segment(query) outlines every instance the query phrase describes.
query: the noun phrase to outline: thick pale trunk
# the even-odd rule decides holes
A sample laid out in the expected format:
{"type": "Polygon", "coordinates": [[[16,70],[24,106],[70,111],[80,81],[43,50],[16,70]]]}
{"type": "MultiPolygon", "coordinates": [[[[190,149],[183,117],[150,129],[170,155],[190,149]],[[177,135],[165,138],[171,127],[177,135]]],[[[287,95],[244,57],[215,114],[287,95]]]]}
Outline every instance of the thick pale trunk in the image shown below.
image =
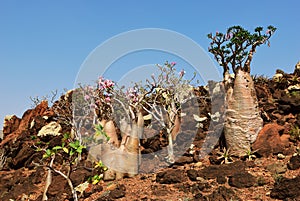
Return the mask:
{"type": "Polygon", "coordinates": [[[110,138],[109,142],[107,143],[112,144],[116,147],[119,147],[120,145],[117,134],[116,128],[113,121],[111,120],[110,120],[106,122],[104,126],[104,132],[106,132],[107,136],[111,137],[110,138]]]}
{"type": "Polygon", "coordinates": [[[224,130],[227,148],[229,148],[233,154],[238,156],[242,156],[246,155],[246,152],[250,150],[252,144],[256,139],[258,133],[261,129],[263,125],[263,121],[260,115],[257,98],[254,86],[254,83],[251,77],[249,72],[245,72],[239,69],[236,73],[235,77],[234,86],[227,89],[226,99],[227,105],[225,121],[224,130]]]}
{"type": "Polygon", "coordinates": [[[123,132],[121,146],[117,149],[109,149],[102,155],[102,159],[105,165],[116,172],[116,179],[122,179],[125,174],[129,176],[133,176],[138,173],[139,163],[139,139],[143,132],[144,122],[142,113],[137,113],[138,118],[137,121],[132,120],[131,126],[124,122],[122,124],[123,132]]]}

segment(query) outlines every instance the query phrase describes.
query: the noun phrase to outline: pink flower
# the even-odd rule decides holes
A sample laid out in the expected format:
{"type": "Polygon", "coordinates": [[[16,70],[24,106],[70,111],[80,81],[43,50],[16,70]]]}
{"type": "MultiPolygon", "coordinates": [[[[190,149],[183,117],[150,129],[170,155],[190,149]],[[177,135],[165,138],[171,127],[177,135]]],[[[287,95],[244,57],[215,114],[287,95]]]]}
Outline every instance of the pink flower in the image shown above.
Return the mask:
{"type": "Polygon", "coordinates": [[[176,62],[172,62],[170,63],[172,67],[176,65],[176,62]]]}
{"type": "Polygon", "coordinates": [[[102,90],[110,89],[115,86],[115,83],[112,81],[108,79],[104,80],[103,77],[99,77],[98,84],[99,89],[102,90]]]}
{"type": "Polygon", "coordinates": [[[110,102],[111,100],[111,99],[108,95],[105,99],[106,102],[110,102]]]}
{"type": "Polygon", "coordinates": [[[85,95],[84,98],[85,100],[89,100],[90,98],[90,96],[89,95],[85,95]]]}

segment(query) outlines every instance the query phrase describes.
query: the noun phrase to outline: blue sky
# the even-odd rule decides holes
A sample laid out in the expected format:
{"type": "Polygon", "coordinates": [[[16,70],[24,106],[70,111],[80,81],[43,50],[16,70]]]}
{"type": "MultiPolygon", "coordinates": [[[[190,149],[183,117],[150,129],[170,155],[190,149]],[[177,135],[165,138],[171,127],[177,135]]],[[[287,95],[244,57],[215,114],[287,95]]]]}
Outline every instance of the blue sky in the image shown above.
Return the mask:
{"type": "MultiPolygon", "coordinates": [[[[222,31],[233,25],[241,25],[248,29],[253,29],[257,26],[263,26],[274,25],[279,29],[271,39],[271,47],[259,47],[252,63],[252,74],[262,74],[271,77],[277,68],[292,72],[296,63],[300,60],[300,40],[298,35],[300,28],[299,1],[295,0],[279,1],[263,0],[241,1],[226,1],[220,0],[208,1],[192,0],[186,1],[154,0],[150,1],[132,0],[96,0],[83,1],[75,0],[52,0],[46,1],[28,0],[24,1],[6,0],[0,0],[0,91],[1,95],[0,114],[0,127],[6,114],[17,114],[20,118],[25,111],[30,108],[31,102],[29,97],[49,95],[53,89],[61,91],[65,88],[72,89],[81,65],[92,50],[105,41],[118,34],[135,29],[150,28],[158,28],[167,29],[181,33],[192,39],[207,51],[209,40],[205,37],[209,32],[222,31]]],[[[150,58],[139,58],[143,64],[155,63],[161,63],[173,57],[163,54],[150,58]]]]}

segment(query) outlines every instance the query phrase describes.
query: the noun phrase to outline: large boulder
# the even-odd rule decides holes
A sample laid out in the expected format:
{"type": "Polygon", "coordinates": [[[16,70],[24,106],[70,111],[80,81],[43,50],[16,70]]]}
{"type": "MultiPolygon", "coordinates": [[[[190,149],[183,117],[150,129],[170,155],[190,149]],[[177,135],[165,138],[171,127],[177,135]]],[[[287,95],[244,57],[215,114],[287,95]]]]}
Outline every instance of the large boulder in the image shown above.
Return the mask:
{"type": "Polygon", "coordinates": [[[273,154],[284,153],[285,149],[288,145],[288,141],[282,139],[280,134],[284,131],[284,127],[279,125],[275,123],[269,123],[271,124],[266,124],[261,131],[260,131],[256,140],[252,145],[252,150],[257,150],[257,154],[261,156],[267,157],[273,154]]]}

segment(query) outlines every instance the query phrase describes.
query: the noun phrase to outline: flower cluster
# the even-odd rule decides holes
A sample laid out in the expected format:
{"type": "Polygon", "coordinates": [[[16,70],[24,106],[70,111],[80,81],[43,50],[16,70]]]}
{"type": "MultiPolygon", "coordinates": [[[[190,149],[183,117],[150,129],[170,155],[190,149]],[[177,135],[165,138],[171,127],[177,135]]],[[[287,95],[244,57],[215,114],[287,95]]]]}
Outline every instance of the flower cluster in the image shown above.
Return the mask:
{"type": "Polygon", "coordinates": [[[136,89],[134,88],[129,88],[126,93],[127,98],[132,102],[134,103],[138,102],[139,98],[138,100],[138,93],[136,89]]]}
{"type": "Polygon", "coordinates": [[[115,84],[112,80],[106,79],[105,79],[101,76],[100,75],[98,82],[98,88],[101,90],[105,90],[109,91],[107,90],[112,90],[115,85],[115,84]]]}
{"type": "Polygon", "coordinates": [[[104,79],[101,75],[98,80],[98,89],[99,89],[101,94],[104,96],[103,98],[106,103],[110,103],[111,101],[112,95],[112,91],[114,88],[115,84],[112,80],[106,79],[104,79]]]}

